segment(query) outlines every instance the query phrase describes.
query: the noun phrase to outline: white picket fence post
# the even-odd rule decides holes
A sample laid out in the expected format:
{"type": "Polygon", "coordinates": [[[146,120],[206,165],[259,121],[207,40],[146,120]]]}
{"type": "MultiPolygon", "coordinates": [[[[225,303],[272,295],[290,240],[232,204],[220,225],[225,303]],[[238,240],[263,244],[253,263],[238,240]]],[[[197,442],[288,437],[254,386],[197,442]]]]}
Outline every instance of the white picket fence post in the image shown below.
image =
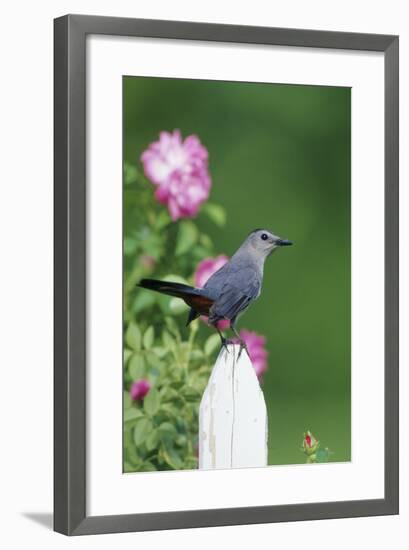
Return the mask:
{"type": "Polygon", "coordinates": [[[266,406],[263,394],[255,371],[245,350],[243,350],[239,358],[239,344],[228,344],[228,351],[222,349],[213,368],[208,384],[202,398],[199,413],[199,469],[217,469],[255,467],[267,466],[267,453],[268,427],[266,406]]]}

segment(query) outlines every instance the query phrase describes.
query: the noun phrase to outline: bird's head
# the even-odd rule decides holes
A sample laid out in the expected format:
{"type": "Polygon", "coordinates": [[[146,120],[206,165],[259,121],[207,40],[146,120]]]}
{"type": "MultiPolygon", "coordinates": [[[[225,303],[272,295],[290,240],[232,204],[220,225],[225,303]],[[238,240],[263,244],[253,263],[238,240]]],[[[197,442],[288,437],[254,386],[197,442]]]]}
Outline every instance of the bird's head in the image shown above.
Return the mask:
{"type": "Polygon", "coordinates": [[[265,229],[256,229],[250,233],[246,240],[246,242],[253,252],[263,257],[266,257],[278,248],[284,246],[288,246],[294,244],[290,241],[282,238],[265,229]]]}

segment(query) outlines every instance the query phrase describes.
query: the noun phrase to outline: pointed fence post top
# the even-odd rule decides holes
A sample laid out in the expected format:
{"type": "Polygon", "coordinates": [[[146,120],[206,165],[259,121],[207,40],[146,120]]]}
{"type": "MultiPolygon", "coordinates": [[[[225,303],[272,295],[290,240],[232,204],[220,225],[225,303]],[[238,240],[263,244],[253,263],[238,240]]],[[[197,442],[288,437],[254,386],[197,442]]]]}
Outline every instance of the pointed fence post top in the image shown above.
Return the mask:
{"type": "Polygon", "coordinates": [[[227,348],[222,348],[214,366],[201,402],[199,414],[199,469],[215,469],[249,467],[261,467],[267,465],[267,412],[263,394],[254,368],[245,349],[240,352],[240,344],[228,344],[227,348]]]}

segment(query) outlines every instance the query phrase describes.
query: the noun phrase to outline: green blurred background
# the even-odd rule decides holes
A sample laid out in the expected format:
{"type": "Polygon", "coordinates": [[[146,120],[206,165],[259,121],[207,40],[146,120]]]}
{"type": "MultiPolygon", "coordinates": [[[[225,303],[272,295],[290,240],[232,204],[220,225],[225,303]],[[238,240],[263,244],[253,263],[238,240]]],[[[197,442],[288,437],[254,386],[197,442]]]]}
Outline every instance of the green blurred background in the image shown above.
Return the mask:
{"type": "Polygon", "coordinates": [[[269,421],[269,464],[303,463],[305,458],[300,451],[304,431],[310,429],[324,447],[330,447],[332,461],[350,461],[350,232],[351,96],[348,88],[131,77],[124,77],[124,161],[141,168],[139,156],[162,130],[180,129],[183,137],[196,133],[209,152],[209,167],[213,183],[210,200],[223,205],[227,213],[227,225],[221,230],[199,216],[199,226],[213,238],[217,253],[231,255],[252,229],[265,227],[295,243],[293,247],[280,250],[266,262],[262,295],[239,321],[238,326],[266,335],[270,366],[264,377],[263,389],[267,404],[269,421]]]}

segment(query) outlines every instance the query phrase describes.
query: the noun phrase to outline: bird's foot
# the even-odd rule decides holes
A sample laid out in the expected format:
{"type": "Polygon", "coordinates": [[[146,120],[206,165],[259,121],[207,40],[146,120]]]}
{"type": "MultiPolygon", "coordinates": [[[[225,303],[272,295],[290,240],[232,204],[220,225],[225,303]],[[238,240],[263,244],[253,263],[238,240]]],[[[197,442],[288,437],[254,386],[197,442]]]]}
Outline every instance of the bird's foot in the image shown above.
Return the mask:
{"type": "Polygon", "coordinates": [[[228,348],[228,345],[231,344],[231,341],[228,339],[224,337],[221,337],[221,348],[222,350],[225,349],[227,353],[231,353],[230,352],[228,348]]]}
{"type": "Polygon", "coordinates": [[[249,358],[250,358],[248,349],[246,344],[244,340],[240,339],[239,338],[239,343],[240,347],[238,357],[239,360],[240,358],[240,357],[244,349],[245,349],[246,352],[249,358]]]}

